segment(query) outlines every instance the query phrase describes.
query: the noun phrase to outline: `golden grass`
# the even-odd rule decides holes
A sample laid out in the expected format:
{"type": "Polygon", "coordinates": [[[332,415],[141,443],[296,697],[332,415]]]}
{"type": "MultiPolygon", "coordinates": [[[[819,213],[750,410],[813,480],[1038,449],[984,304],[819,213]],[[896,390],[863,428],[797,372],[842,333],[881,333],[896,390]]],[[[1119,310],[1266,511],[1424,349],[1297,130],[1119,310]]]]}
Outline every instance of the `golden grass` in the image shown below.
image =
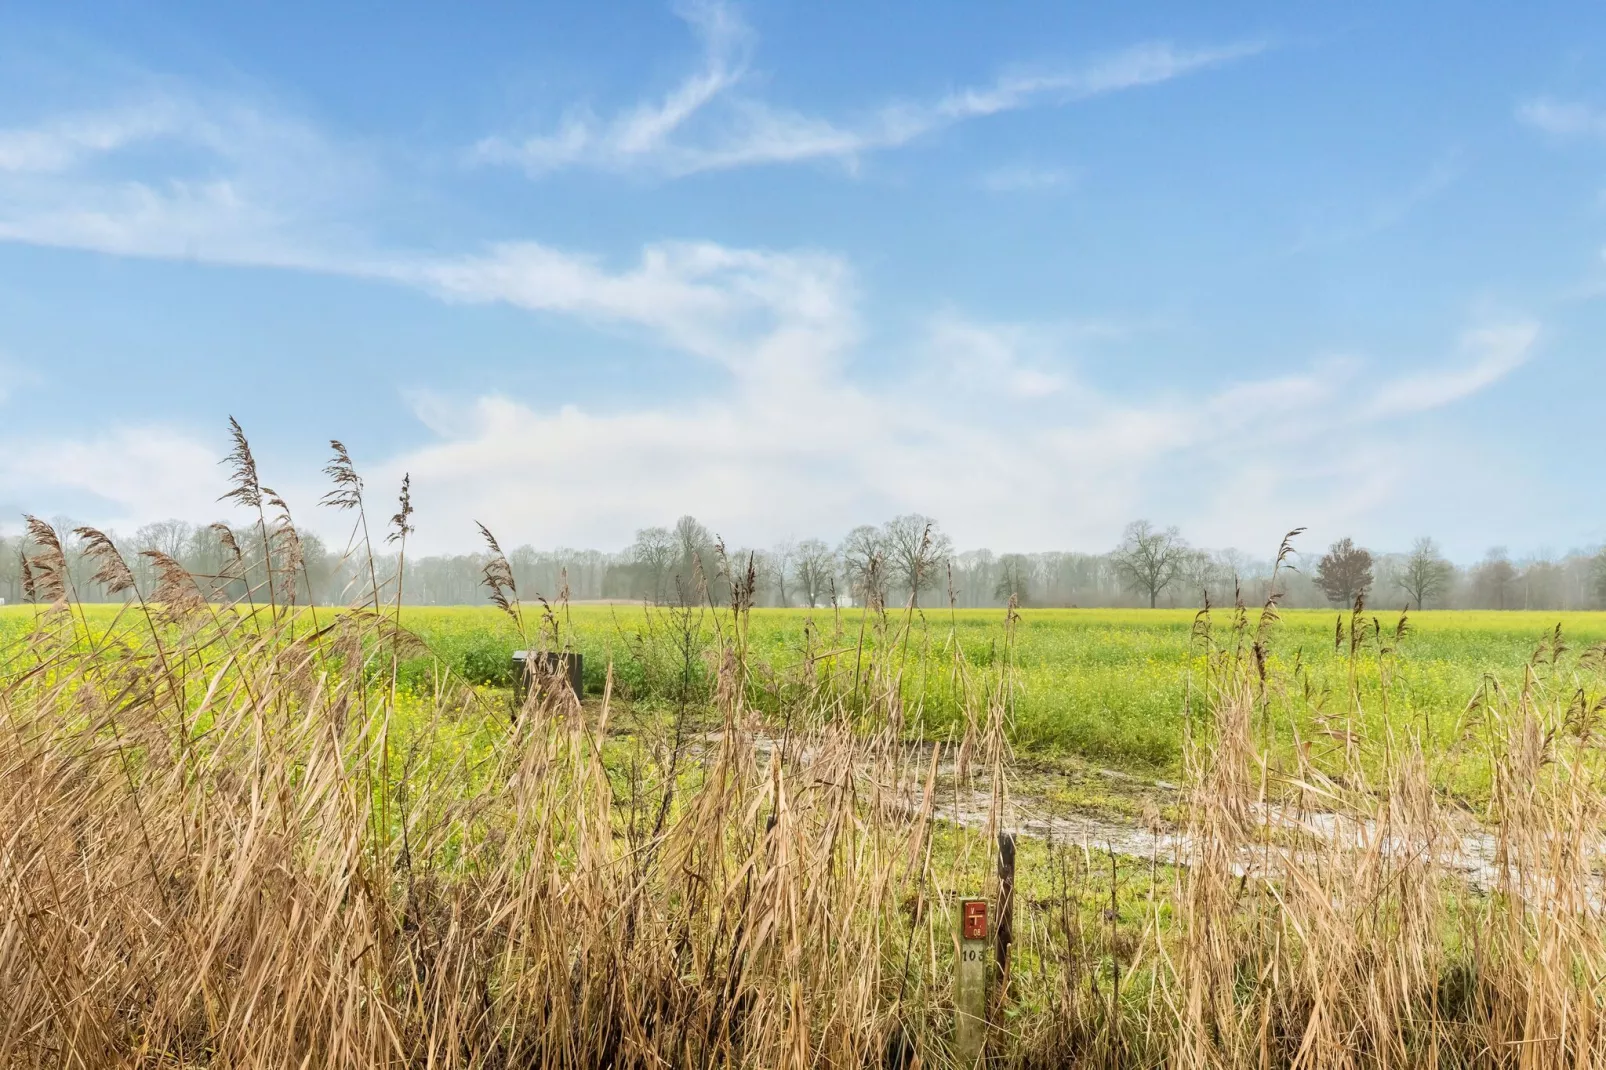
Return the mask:
{"type": "MultiPolygon", "coordinates": [[[[810,647],[776,710],[755,708],[751,617],[739,577],[729,608],[664,610],[654,625],[667,664],[711,673],[711,694],[686,688],[647,714],[542,685],[516,710],[442,669],[428,689],[400,690],[397,667],[419,652],[395,609],[371,598],[324,616],[266,595],[224,612],[198,595],[195,581],[167,567],[161,596],[91,628],[60,582],[59,548],[41,525],[32,582],[51,608],[0,660],[0,1065],[11,1067],[831,1067],[949,1065],[955,896],[995,892],[993,834],[1017,821],[1008,737],[1016,696],[1014,616],[1001,627],[993,672],[977,674],[959,643],[949,648],[962,714],[948,746],[911,747],[905,670],[912,613],[866,613],[860,640],[873,655],[838,673],[810,647]],[[967,790],[988,800],[973,826],[942,822],[943,797],[967,790]]],[[[1196,622],[1203,661],[1187,688],[1184,800],[1164,850],[1157,820],[1151,858],[1121,862],[1084,844],[1033,845],[1022,853],[1013,966],[990,1007],[990,1054],[999,1064],[1224,1067],[1584,1066],[1605,1058],[1600,713],[1598,652],[1565,655],[1556,643],[1471,697],[1455,746],[1427,751],[1415,721],[1363,709],[1358,687],[1333,712],[1340,753],[1317,767],[1303,743],[1273,749],[1267,729],[1290,692],[1275,666],[1276,611],[1196,622]],[[1492,770],[1487,811],[1462,813],[1438,788],[1448,767],[1464,760],[1492,770]],[[1363,736],[1345,728],[1346,715],[1383,727],[1363,736]]],[[[263,544],[282,548],[290,537],[263,522],[263,544]]],[[[102,565],[116,581],[116,549],[106,543],[102,565]]],[[[497,592],[519,620],[516,592],[497,592]]]]}

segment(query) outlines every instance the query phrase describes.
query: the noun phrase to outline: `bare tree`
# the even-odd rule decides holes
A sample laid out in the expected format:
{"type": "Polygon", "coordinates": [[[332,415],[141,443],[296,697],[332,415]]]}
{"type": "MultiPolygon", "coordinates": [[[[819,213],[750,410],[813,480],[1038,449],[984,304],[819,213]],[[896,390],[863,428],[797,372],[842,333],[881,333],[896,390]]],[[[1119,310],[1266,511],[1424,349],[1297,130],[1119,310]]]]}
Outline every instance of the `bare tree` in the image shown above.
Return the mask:
{"type": "Polygon", "coordinates": [[[825,598],[831,582],[837,571],[837,557],[826,543],[818,539],[807,539],[795,545],[793,561],[793,576],[804,604],[811,608],[817,608],[825,598]]]}
{"type": "Polygon", "coordinates": [[[1355,546],[1351,537],[1344,537],[1331,545],[1328,553],[1320,559],[1316,575],[1317,582],[1331,602],[1341,605],[1353,605],[1357,597],[1368,591],[1374,582],[1372,556],[1367,550],[1355,546]]]}
{"type": "Polygon", "coordinates": [[[1540,609],[1561,607],[1564,599],[1565,579],[1564,571],[1549,551],[1542,550],[1526,562],[1520,570],[1520,578],[1522,586],[1522,609],[1540,609]]]}
{"type": "MultiPolygon", "coordinates": [[[[1205,590],[1212,604],[1261,603],[1272,594],[1273,562],[1230,550],[1206,553],[1189,547],[1174,530],[1141,523],[1129,527],[1119,549],[1106,553],[1055,551],[1001,557],[984,548],[950,555],[947,540],[926,517],[911,513],[881,524],[856,528],[841,542],[842,557],[816,538],[753,554],[758,578],[755,603],[820,607],[838,593],[880,605],[912,593],[924,602],[949,585],[956,605],[985,607],[1015,597],[1034,605],[1133,605],[1133,591],[1148,595],[1148,605],[1193,605],[1205,590]]],[[[731,577],[742,578],[748,562],[744,550],[722,557],[708,528],[686,516],[673,526],[641,529],[631,544],[617,551],[517,547],[505,556],[522,592],[567,593],[574,600],[619,598],[724,603],[731,577]]],[[[1597,545],[1518,559],[1499,549],[1463,572],[1430,539],[1418,539],[1408,552],[1371,554],[1371,589],[1423,609],[1453,604],[1508,609],[1606,608],[1606,550],[1597,545]]],[[[266,591],[267,571],[257,524],[236,528],[171,520],[144,526],[125,541],[106,533],[127,550],[139,589],[149,591],[157,576],[141,549],[159,550],[197,577],[210,596],[233,598],[266,591]]],[[[295,602],[344,603],[377,585],[383,597],[394,589],[392,579],[373,580],[363,555],[332,551],[309,532],[300,533],[296,568],[288,568],[276,543],[272,552],[277,592],[284,593],[293,574],[295,602]]],[[[404,562],[379,554],[381,576],[402,573],[401,594],[409,604],[456,604],[478,600],[484,553],[408,554],[404,562]]],[[[1313,567],[1306,572],[1277,572],[1277,595],[1288,608],[1326,605],[1330,597],[1313,567]]],[[[21,601],[24,534],[8,529],[0,543],[0,599],[21,601]]],[[[67,576],[83,599],[104,595],[67,536],[67,576]]],[[[1361,584],[1339,586],[1337,598],[1349,602],[1361,584]]],[[[57,519],[56,527],[72,529],[75,522],[57,519]]]]}
{"type": "Polygon", "coordinates": [[[23,602],[23,593],[21,579],[21,565],[25,550],[23,537],[9,538],[0,533],[0,604],[23,602]]]}
{"type": "Polygon", "coordinates": [[[676,523],[673,530],[679,559],[679,568],[682,575],[689,578],[699,563],[706,571],[710,566],[709,558],[714,544],[713,537],[707,528],[690,515],[683,515],[676,523]]]}
{"type": "Polygon", "coordinates": [[[1209,551],[1193,549],[1183,555],[1179,568],[1177,583],[1188,603],[1204,604],[1212,599],[1212,591],[1228,572],[1209,551]]]}
{"type": "Polygon", "coordinates": [[[175,560],[180,560],[187,552],[196,527],[184,520],[170,519],[146,524],[136,530],[133,537],[133,545],[138,549],[155,549],[175,560]]]}
{"type": "Polygon", "coordinates": [[[997,585],[994,575],[997,564],[994,553],[985,548],[958,553],[953,559],[954,570],[957,580],[955,593],[961,605],[972,607],[988,604],[988,600],[992,599],[997,585]]]}
{"type": "Polygon", "coordinates": [[[1117,574],[1126,587],[1148,595],[1150,608],[1156,608],[1159,594],[1177,580],[1190,550],[1175,526],[1157,530],[1148,520],[1136,520],[1127,525],[1121,543],[1111,556],[1117,574]]]}
{"type": "Polygon", "coordinates": [[[1517,571],[1510,561],[1506,547],[1494,547],[1489,550],[1484,560],[1473,571],[1474,588],[1483,604],[1489,607],[1503,610],[1507,608],[1510,591],[1518,577],[1517,571]]]}
{"type": "Polygon", "coordinates": [[[1448,592],[1455,570],[1443,557],[1433,539],[1428,536],[1417,538],[1395,581],[1398,587],[1407,594],[1419,612],[1427,601],[1438,598],[1448,592]]]}
{"type": "Polygon", "coordinates": [[[890,578],[908,593],[914,604],[918,604],[920,593],[938,582],[941,563],[948,559],[953,553],[951,540],[942,532],[934,519],[920,514],[907,514],[888,521],[883,527],[883,540],[890,578]]]}
{"type": "Polygon", "coordinates": [[[530,544],[523,544],[513,549],[506,557],[518,587],[527,594],[536,594],[543,591],[550,595],[555,594],[555,586],[541,584],[536,572],[540,564],[540,555],[530,544]]]}
{"type": "Polygon", "coordinates": [[[787,589],[788,580],[793,574],[797,553],[797,544],[792,539],[786,539],[776,545],[772,551],[764,555],[764,562],[769,574],[766,578],[768,584],[773,586],[777,593],[777,605],[784,607],[792,604],[787,589]]]}
{"type": "Polygon", "coordinates": [[[1006,603],[1012,599],[1017,606],[1025,606],[1028,601],[1032,568],[1031,558],[1023,554],[1006,554],[998,559],[998,578],[992,593],[995,598],[1006,603]]]}
{"type": "Polygon", "coordinates": [[[886,589],[886,548],[882,530],[869,525],[860,525],[849,532],[840,545],[838,552],[847,586],[853,597],[865,602],[885,602],[886,589]]]}
{"type": "Polygon", "coordinates": [[[668,573],[675,559],[678,545],[674,534],[662,526],[638,530],[630,552],[631,558],[644,572],[649,582],[648,595],[653,603],[663,602],[668,573]]]}

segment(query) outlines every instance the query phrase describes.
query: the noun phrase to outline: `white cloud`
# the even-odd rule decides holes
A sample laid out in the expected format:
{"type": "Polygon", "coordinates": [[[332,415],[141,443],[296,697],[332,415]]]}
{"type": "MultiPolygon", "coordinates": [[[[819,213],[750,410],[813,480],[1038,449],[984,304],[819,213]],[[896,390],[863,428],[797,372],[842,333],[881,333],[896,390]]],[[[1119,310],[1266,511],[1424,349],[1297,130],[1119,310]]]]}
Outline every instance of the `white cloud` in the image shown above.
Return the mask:
{"type": "MultiPolygon", "coordinates": [[[[539,408],[499,395],[460,403],[438,396],[424,398],[437,440],[387,461],[385,479],[412,472],[426,538],[456,543],[470,516],[518,541],[612,546],[627,541],[633,528],[691,511],[737,542],[758,543],[797,533],[838,534],[852,524],[912,509],[937,515],[962,543],[1035,548],[1108,545],[1131,515],[1160,512],[1224,543],[1241,542],[1252,527],[1268,543],[1297,522],[1337,526],[1379,514],[1424,479],[1410,455],[1367,445],[1365,431],[1387,429],[1392,442],[1411,432],[1393,422],[1401,415],[1445,407],[1493,384],[1527,358],[1535,328],[1521,323],[1468,331],[1462,362],[1429,374],[1404,374],[1377,384],[1356,360],[1316,360],[1302,371],[1182,393],[1158,388],[1145,395],[1119,396],[1095,389],[1061,359],[1067,332],[971,322],[949,313],[936,318],[926,337],[927,362],[897,380],[870,385],[845,371],[854,350],[855,292],[835,262],[764,257],[750,263],[737,251],[711,248],[700,254],[713,263],[738,262],[760,276],[773,269],[794,284],[814,273],[818,304],[792,303],[781,286],[700,276],[694,304],[725,347],[785,353],[812,369],[780,388],[734,364],[728,386],[690,402],[631,409],[539,408]],[[1334,441],[1361,443],[1335,451],[1334,441]]],[[[597,318],[644,324],[641,302],[590,300],[565,304],[597,318]]],[[[599,293],[635,278],[642,268],[610,274],[592,265],[599,293]]]]}
{"type": "Polygon", "coordinates": [[[1558,137],[1606,137],[1606,111],[1581,103],[1554,100],[1550,98],[1538,98],[1521,104],[1516,113],[1520,121],[1547,134],[1558,137]]]}
{"type": "MultiPolygon", "coordinates": [[[[697,398],[641,407],[536,406],[509,397],[420,395],[415,408],[433,437],[422,446],[364,463],[371,487],[387,487],[412,473],[421,551],[462,549],[479,519],[512,543],[618,546],[638,527],[693,511],[736,543],[761,544],[791,534],[836,535],[853,524],[915,509],[937,515],[961,544],[1014,548],[1103,547],[1134,514],[1181,522],[1198,541],[1257,545],[1298,522],[1338,527],[1389,509],[1426,480],[1413,451],[1369,447],[1368,428],[1401,434],[1398,417],[1452,404],[1493,384],[1527,358],[1536,334],[1531,324],[1492,326],[1467,333],[1460,364],[1371,383],[1355,361],[1318,361],[1297,372],[1182,391],[1159,388],[1117,395],[1094,388],[1063,358],[1111,332],[973,323],[951,313],[936,318],[925,339],[926,362],[896,380],[871,384],[849,370],[858,349],[857,294],[845,265],[828,255],[755,252],[702,244],[648,247],[638,263],[620,270],[544,247],[517,247],[476,258],[411,265],[418,283],[464,299],[502,302],[645,331],[728,371],[726,384],[697,398]]],[[[171,428],[117,428],[92,438],[0,443],[0,497],[31,503],[72,490],[99,498],[117,525],[167,516],[215,516],[222,478],[214,445],[171,428]]],[[[316,525],[308,473],[290,480],[302,520],[316,525]]],[[[270,456],[260,457],[272,483],[287,489],[270,456]]]]}
{"type": "Polygon", "coordinates": [[[0,440],[0,497],[29,504],[45,496],[58,502],[88,496],[99,504],[91,521],[109,527],[131,527],[148,520],[181,517],[204,522],[223,512],[217,498],[227,489],[215,451],[195,436],[172,427],[127,425],[83,438],[67,437],[0,440]]]}
{"type": "Polygon", "coordinates": [[[480,140],[472,155],[480,161],[516,165],[537,176],[572,165],[619,171],[640,169],[673,177],[745,166],[831,159],[853,168],[864,153],[901,146],[958,122],[1047,103],[1063,103],[1163,82],[1253,55],[1267,47],[1259,41],[1195,49],[1180,48],[1168,42],[1146,42],[1076,68],[1006,74],[989,85],[959,90],[933,100],[889,103],[853,119],[831,120],[776,106],[741,92],[752,35],[731,8],[708,2],[684,12],[703,45],[702,65],[664,98],[635,105],[612,118],[603,119],[582,108],[570,111],[553,132],[524,138],[497,134],[480,140]]]}
{"type": "Polygon", "coordinates": [[[1022,399],[1039,398],[1062,392],[1069,382],[1066,376],[1050,367],[1051,354],[1058,340],[1041,331],[1014,325],[983,325],[945,314],[932,323],[927,344],[938,362],[946,367],[951,387],[965,396],[998,395],[1022,399]]]}

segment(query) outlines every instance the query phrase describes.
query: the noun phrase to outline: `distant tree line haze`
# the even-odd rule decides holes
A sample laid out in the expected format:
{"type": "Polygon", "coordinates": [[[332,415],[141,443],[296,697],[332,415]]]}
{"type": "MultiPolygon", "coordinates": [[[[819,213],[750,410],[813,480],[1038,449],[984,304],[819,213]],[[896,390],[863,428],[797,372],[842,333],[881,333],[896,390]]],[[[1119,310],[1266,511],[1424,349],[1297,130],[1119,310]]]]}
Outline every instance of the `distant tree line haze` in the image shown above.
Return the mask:
{"type": "MultiPolygon", "coordinates": [[[[1179,529],[1137,520],[1127,526],[1118,545],[1104,552],[996,553],[988,548],[957,551],[935,518],[909,513],[876,525],[859,525],[835,543],[819,538],[792,539],[766,549],[725,546],[705,525],[688,515],[667,526],[643,528],[623,550],[512,548],[503,558],[524,598],[637,601],[670,604],[729,598],[730,576],[754,571],[756,605],[807,607],[842,605],[998,606],[1189,607],[1266,599],[1274,562],[1233,549],[1214,551],[1192,547],[1179,529]]],[[[1606,608],[1606,547],[1518,559],[1499,546],[1473,564],[1448,561],[1431,538],[1423,537],[1404,552],[1378,552],[1341,538],[1320,554],[1309,549],[1276,579],[1285,606],[1352,606],[1359,596],[1368,604],[1388,607],[1564,610],[1606,608]]],[[[210,581],[219,599],[261,588],[264,554],[296,553],[296,568],[274,572],[295,577],[296,590],[285,594],[300,603],[344,603],[350,590],[367,589],[375,567],[381,587],[401,576],[403,601],[415,605],[484,603],[486,571],[497,555],[488,552],[404,557],[395,542],[373,566],[302,530],[292,550],[280,550],[255,519],[243,525],[197,524],[175,519],[143,526],[126,536],[108,533],[130,563],[140,591],[155,591],[164,559],[210,581]]],[[[51,521],[68,549],[69,580],[81,599],[116,600],[97,582],[94,556],[70,519],[51,521]]],[[[10,604],[31,601],[25,563],[33,548],[26,532],[0,536],[0,597],[10,604]]],[[[336,457],[337,487],[325,504],[349,510],[358,487],[348,458],[336,457]]]]}

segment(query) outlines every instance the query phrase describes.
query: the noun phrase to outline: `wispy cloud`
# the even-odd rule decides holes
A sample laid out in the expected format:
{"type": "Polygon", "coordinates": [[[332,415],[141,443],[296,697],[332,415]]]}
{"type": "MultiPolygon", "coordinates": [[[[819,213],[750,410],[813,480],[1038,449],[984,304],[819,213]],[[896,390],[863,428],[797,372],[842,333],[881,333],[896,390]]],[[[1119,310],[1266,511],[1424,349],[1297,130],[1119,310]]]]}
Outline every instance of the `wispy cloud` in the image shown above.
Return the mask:
{"type": "Polygon", "coordinates": [[[0,172],[44,174],[59,173],[89,158],[171,133],[186,125],[172,101],[153,99],[143,103],[106,111],[56,117],[35,127],[0,131],[0,172]]]}
{"type": "Polygon", "coordinates": [[[1444,407],[1486,389],[1503,379],[1531,359],[1540,335],[1539,324],[1527,321],[1478,327],[1463,333],[1460,346],[1463,357],[1459,362],[1424,372],[1403,375],[1381,385],[1371,399],[1365,413],[1372,418],[1384,418],[1411,414],[1444,407]]]}
{"type": "Polygon", "coordinates": [[[682,5],[678,10],[702,44],[702,66],[659,100],[641,102],[606,122],[582,108],[571,110],[554,133],[526,138],[514,145],[497,137],[482,140],[475,154],[488,161],[514,161],[533,171],[551,170],[590,157],[608,156],[619,162],[658,156],[668,149],[672,135],[699,112],[738,84],[746,71],[751,32],[734,11],[718,2],[701,2],[682,5]]]}
{"type": "Polygon", "coordinates": [[[1259,41],[1186,49],[1167,42],[1145,42],[1077,67],[1005,74],[988,85],[958,90],[930,100],[890,102],[851,119],[830,119],[776,106],[742,91],[753,35],[731,7],[705,2],[682,12],[702,43],[702,64],[662,99],[640,103],[608,119],[584,109],[573,109],[552,132],[523,137],[498,134],[480,140],[471,154],[478,161],[516,165],[536,176],[574,165],[614,171],[642,170],[672,177],[756,165],[832,159],[852,168],[869,152],[902,146],[956,123],[1044,104],[1060,104],[1168,81],[1254,55],[1267,47],[1259,41]]]}
{"type": "Polygon", "coordinates": [[[1067,168],[1047,167],[1016,164],[1003,166],[984,172],[979,179],[980,186],[987,191],[1001,194],[1042,192],[1065,189],[1075,182],[1075,172],[1067,168]]]}
{"type": "MultiPolygon", "coordinates": [[[[657,342],[711,360],[740,375],[796,373],[819,363],[804,352],[779,354],[752,343],[751,327],[786,319],[789,335],[806,332],[818,354],[840,353],[854,328],[838,314],[851,273],[842,259],[824,252],[735,249],[707,242],[649,242],[631,267],[612,267],[598,258],[530,241],[507,241],[453,255],[383,247],[332,210],[360,199],[366,174],[310,127],[233,101],[210,106],[165,97],[141,105],[47,121],[34,128],[0,129],[0,145],[32,146],[11,173],[0,172],[0,240],[140,257],[294,269],[398,283],[450,301],[505,304],[643,331],[657,342]],[[114,166],[123,150],[149,150],[158,139],[172,142],[182,163],[144,170],[119,173],[114,166]]],[[[644,139],[671,122],[664,113],[632,120],[644,139]]]]}
{"type": "Polygon", "coordinates": [[[1542,96],[1524,103],[1517,108],[1517,118],[1525,124],[1552,136],[1565,138],[1588,137],[1606,137],[1606,110],[1576,101],[1562,101],[1542,96]]]}
{"type": "Polygon", "coordinates": [[[1056,366],[1064,340],[1051,331],[1015,324],[984,324],[946,313],[937,317],[929,329],[926,345],[934,361],[945,374],[945,387],[966,398],[999,397],[1027,400],[1061,394],[1071,382],[1067,375],[1056,366]]]}
{"type": "Polygon", "coordinates": [[[1387,232],[1403,224],[1419,211],[1433,202],[1458,181],[1463,172],[1459,152],[1450,152],[1435,161],[1412,182],[1347,212],[1324,211],[1320,223],[1309,228],[1287,249],[1291,254],[1339,246],[1387,232]]]}
{"type": "Polygon", "coordinates": [[[323,267],[351,232],[345,209],[374,188],[364,165],[348,151],[334,148],[312,126],[237,100],[134,91],[130,103],[48,119],[29,127],[0,128],[0,240],[128,255],[307,268],[323,267]]]}
{"type": "Polygon", "coordinates": [[[741,379],[775,383],[783,379],[806,379],[827,370],[856,336],[847,298],[852,274],[841,258],[816,252],[779,253],[731,248],[709,242],[655,243],[645,247],[636,266],[612,273],[596,259],[529,242],[499,245],[484,253],[451,258],[401,257],[373,269],[376,274],[426,289],[449,300],[504,303],[531,310],[569,314],[602,324],[619,324],[644,330],[659,342],[716,362],[741,379]]]}

